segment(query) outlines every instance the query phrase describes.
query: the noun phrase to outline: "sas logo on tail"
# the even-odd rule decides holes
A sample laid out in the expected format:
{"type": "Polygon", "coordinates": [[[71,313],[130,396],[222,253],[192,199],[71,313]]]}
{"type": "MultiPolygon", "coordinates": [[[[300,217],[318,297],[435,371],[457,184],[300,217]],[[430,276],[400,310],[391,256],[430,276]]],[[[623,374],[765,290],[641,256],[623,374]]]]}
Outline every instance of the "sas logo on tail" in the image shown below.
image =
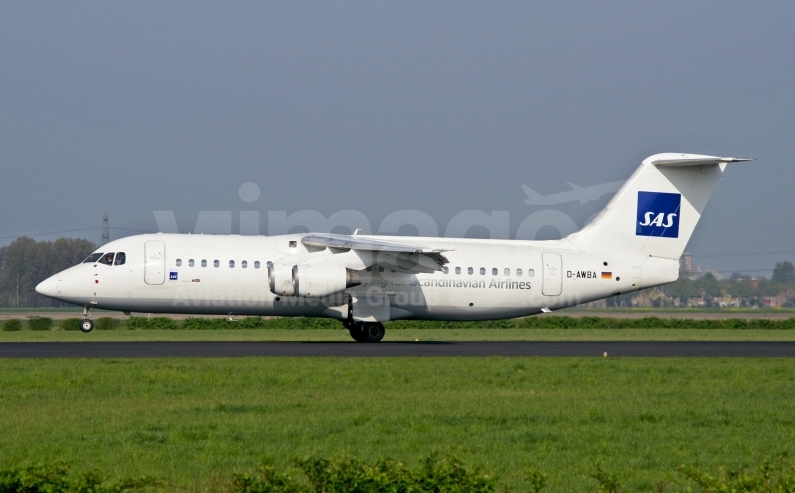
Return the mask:
{"type": "Polygon", "coordinates": [[[636,225],[636,235],[675,238],[679,237],[679,226],[681,198],[681,194],[675,193],[667,193],[638,191],[638,198],[637,216],[636,225]]]}

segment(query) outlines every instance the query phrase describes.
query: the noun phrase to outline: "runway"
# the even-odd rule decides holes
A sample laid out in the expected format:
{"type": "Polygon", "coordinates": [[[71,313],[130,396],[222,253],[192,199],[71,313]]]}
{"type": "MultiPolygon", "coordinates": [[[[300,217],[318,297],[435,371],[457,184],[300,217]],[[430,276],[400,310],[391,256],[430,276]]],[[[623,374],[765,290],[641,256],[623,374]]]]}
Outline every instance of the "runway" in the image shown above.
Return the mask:
{"type": "Polygon", "coordinates": [[[40,342],[0,343],[0,358],[92,358],[219,357],[445,357],[459,356],[468,357],[498,356],[523,357],[533,356],[552,357],[582,356],[603,357],[605,352],[612,357],[795,357],[795,342],[728,342],[694,341],[659,342],[643,341],[533,342],[529,341],[513,342],[385,342],[374,344],[347,342],[60,342],[56,343],[40,342]]]}

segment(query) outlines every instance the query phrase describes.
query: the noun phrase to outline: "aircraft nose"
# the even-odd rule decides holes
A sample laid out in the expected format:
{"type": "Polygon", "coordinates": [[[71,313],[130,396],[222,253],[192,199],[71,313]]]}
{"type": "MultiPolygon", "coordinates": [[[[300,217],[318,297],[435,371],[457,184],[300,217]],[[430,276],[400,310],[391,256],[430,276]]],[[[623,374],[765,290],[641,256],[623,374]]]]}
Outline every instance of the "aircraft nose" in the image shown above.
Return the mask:
{"type": "Polygon", "coordinates": [[[57,291],[57,276],[52,276],[38,284],[35,289],[39,294],[50,297],[54,297],[58,294],[57,291]]]}

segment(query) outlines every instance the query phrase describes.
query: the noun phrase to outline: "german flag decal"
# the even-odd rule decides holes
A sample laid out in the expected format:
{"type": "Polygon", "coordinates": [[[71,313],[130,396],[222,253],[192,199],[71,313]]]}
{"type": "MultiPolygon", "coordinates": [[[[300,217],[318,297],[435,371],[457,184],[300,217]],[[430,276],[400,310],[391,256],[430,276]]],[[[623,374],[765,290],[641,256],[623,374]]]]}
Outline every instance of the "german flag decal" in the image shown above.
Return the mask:
{"type": "Polygon", "coordinates": [[[602,272],[601,274],[601,278],[604,279],[612,279],[612,272],[602,272]]]}

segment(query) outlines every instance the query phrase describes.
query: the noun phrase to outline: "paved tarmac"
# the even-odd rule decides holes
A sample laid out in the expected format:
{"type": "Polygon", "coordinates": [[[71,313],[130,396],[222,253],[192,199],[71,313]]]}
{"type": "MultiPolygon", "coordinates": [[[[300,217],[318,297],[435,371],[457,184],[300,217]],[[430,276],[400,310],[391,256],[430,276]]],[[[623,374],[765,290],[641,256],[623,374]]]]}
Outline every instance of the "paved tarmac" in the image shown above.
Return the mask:
{"type": "Polygon", "coordinates": [[[452,356],[585,356],[602,357],[605,352],[612,357],[795,357],[795,342],[716,342],[706,341],[646,342],[642,341],[564,342],[502,342],[384,342],[373,344],[348,342],[53,342],[0,343],[0,358],[87,358],[208,357],[289,356],[312,357],[316,356],[337,357],[429,357],[452,356]]]}

